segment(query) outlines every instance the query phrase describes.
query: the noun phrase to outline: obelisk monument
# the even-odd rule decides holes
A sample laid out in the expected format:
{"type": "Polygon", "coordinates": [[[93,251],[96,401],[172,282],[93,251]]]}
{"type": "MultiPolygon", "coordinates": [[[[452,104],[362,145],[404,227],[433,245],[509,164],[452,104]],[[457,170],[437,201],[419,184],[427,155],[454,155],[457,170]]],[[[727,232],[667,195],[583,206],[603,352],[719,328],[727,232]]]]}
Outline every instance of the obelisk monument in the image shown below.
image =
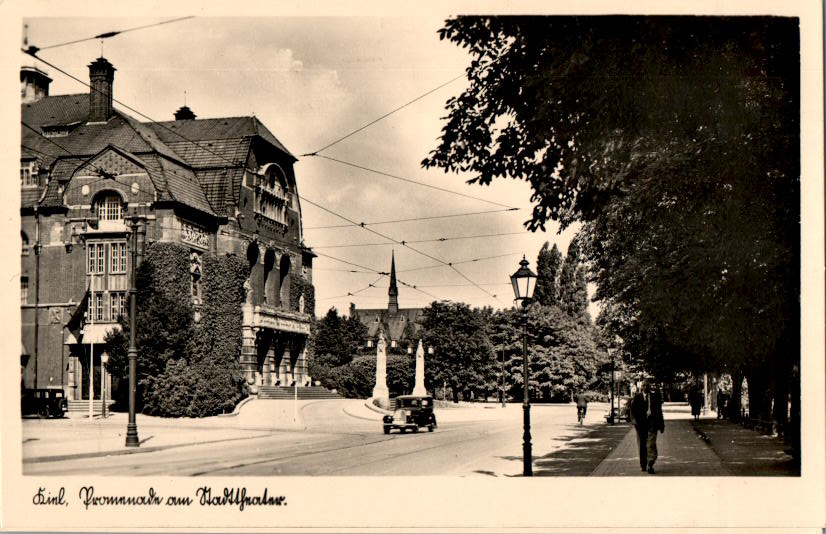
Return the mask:
{"type": "Polygon", "coordinates": [[[386,378],[387,374],[386,367],[386,344],[383,331],[380,331],[377,346],[376,377],[375,386],[373,390],[372,397],[378,401],[380,405],[384,407],[389,406],[389,392],[387,387],[386,378]]]}
{"type": "Polygon", "coordinates": [[[415,379],[414,388],[412,394],[415,395],[427,395],[424,383],[424,351],[421,339],[420,339],[417,347],[415,365],[415,379]]]}

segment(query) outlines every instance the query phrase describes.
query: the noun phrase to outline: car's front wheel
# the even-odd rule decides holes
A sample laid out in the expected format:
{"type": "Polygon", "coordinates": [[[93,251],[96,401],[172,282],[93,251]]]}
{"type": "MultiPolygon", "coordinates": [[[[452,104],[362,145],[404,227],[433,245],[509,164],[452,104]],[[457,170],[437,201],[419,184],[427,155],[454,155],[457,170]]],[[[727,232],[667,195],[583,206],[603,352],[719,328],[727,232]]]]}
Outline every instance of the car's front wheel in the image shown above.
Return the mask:
{"type": "Polygon", "coordinates": [[[434,426],[435,425],[432,424],[428,425],[428,430],[429,432],[433,432],[434,430],[434,426]]]}

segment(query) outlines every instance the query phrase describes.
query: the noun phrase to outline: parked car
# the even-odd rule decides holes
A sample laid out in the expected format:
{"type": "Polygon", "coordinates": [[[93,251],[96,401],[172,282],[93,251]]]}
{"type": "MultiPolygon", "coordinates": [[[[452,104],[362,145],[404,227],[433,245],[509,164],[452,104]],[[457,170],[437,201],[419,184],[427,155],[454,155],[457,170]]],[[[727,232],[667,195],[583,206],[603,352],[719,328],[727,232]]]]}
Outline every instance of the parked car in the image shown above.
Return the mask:
{"type": "Polygon", "coordinates": [[[68,410],[68,403],[63,390],[54,388],[45,388],[41,389],[24,389],[21,398],[21,409],[22,415],[31,415],[35,414],[44,417],[63,417],[68,410]]]}
{"type": "Polygon", "coordinates": [[[401,433],[405,433],[408,429],[416,433],[421,428],[426,427],[431,433],[437,427],[436,418],[433,410],[434,404],[433,396],[421,396],[405,395],[396,398],[396,407],[393,414],[384,416],[383,421],[383,429],[385,434],[389,434],[392,429],[398,429],[401,433]]]}

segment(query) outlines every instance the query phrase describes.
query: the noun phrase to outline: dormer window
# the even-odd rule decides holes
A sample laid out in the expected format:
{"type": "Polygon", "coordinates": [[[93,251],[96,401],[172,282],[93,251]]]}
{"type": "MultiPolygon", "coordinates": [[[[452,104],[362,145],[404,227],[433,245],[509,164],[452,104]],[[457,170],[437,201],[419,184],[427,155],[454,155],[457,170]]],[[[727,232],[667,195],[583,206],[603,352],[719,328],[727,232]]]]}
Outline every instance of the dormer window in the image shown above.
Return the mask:
{"type": "Polygon", "coordinates": [[[37,175],[35,171],[35,161],[28,161],[26,162],[22,162],[20,171],[21,181],[21,186],[24,188],[32,188],[37,187],[37,175]]]}
{"type": "Polygon", "coordinates": [[[93,211],[99,221],[123,221],[123,203],[121,197],[115,193],[109,193],[97,198],[93,211]]]}

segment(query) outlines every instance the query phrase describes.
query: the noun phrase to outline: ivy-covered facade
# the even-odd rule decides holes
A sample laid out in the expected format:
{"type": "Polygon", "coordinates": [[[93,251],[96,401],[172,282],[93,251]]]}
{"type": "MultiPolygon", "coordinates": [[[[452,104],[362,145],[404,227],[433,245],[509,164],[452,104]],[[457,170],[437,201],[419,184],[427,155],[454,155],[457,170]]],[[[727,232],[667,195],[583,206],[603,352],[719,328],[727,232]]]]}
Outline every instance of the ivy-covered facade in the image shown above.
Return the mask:
{"type": "Polygon", "coordinates": [[[306,349],[314,307],[312,276],[313,253],[303,242],[300,204],[293,166],[296,159],[255,116],[200,119],[185,105],[174,113],[175,121],[141,122],[113,107],[115,68],[102,56],[89,64],[89,93],[49,96],[49,76],[35,67],[22,68],[21,225],[21,317],[22,321],[21,388],[62,388],[71,400],[88,399],[90,377],[94,399],[100,399],[102,381],[101,362],[106,334],[119,328],[118,318],[128,313],[128,291],[134,253],[139,261],[143,252],[154,243],[174,243],[188,251],[186,261],[163,262],[167,278],[187,281],[179,297],[187,302],[197,328],[205,318],[205,296],[238,291],[242,297],[233,307],[237,316],[238,364],[252,394],[265,385],[308,384],[306,349]],[[210,279],[209,259],[236,256],[246,273],[238,288],[220,286],[238,278],[210,279]]]}

